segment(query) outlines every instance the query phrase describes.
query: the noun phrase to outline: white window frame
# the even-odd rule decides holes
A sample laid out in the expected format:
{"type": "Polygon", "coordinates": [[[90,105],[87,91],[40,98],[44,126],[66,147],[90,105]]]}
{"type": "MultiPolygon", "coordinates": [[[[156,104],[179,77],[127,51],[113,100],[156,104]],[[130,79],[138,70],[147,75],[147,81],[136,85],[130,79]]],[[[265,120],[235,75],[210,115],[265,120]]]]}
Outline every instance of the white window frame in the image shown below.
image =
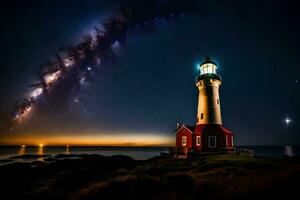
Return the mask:
{"type": "Polygon", "coordinates": [[[213,73],[213,66],[210,64],[208,64],[207,71],[207,73],[213,73]]]}
{"type": "Polygon", "coordinates": [[[181,140],[182,139],[181,141],[182,145],[183,146],[187,146],[187,136],[182,136],[181,140]]]}
{"type": "Polygon", "coordinates": [[[216,74],[217,70],[217,66],[211,63],[209,63],[202,65],[200,68],[201,75],[203,74],[212,73],[216,74]]]}
{"type": "Polygon", "coordinates": [[[201,136],[196,136],[196,146],[200,146],[201,144],[201,136]]]}
{"type": "Polygon", "coordinates": [[[217,142],[217,137],[215,136],[209,136],[208,139],[208,147],[211,148],[216,148],[217,142]],[[213,138],[214,138],[215,144],[212,146],[210,143],[210,139],[213,138]]]}

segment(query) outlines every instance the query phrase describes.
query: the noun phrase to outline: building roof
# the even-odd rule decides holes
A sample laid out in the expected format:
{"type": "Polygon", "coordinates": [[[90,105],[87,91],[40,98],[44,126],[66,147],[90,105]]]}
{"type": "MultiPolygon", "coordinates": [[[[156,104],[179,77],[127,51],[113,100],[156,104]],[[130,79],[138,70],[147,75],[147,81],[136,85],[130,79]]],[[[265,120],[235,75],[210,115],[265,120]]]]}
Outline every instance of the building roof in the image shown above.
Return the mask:
{"type": "Polygon", "coordinates": [[[180,126],[175,129],[175,133],[176,132],[183,127],[187,128],[189,130],[193,133],[194,133],[195,129],[196,126],[191,126],[183,124],[180,125],[180,126]]]}
{"type": "Polygon", "coordinates": [[[224,125],[214,124],[199,124],[201,125],[197,125],[194,132],[196,134],[202,135],[204,133],[210,133],[214,132],[214,133],[218,132],[226,135],[233,135],[233,132],[228,129],[224,127],[222,126],[224,125]]]}
{"type": "Polygon", "coordinates": [[[218,132],[227,135],[233,135],[233,132],[226,128],[222,125],[216,124],[202,124],[194,126],[184,125],[186,124],[182,124],[177,128],[176,127],[175,132],[177,132],[182,128],[184,127],[188,129],[193,134],[197,134],[202,135],[204,133],[209,133],[214,132],[214,133],[218,132]]]}
{"type": "Polygon", "coordinates": [[[187,126],[186,124],[186,126],[190,131],[194,133],[195,129],[196,126],[187,126]]]}

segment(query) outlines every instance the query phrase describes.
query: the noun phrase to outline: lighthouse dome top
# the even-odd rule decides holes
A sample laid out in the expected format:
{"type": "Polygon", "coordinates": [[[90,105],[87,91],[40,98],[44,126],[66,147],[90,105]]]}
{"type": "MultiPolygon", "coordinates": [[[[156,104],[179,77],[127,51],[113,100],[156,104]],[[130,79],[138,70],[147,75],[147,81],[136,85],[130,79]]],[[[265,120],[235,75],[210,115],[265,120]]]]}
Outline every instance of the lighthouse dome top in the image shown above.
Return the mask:
{"type": "Polygon", "coordinates": [[[209,74],[216,74],[217,72],[217,64],[213,61],[209,58],[211,57],[206,57],[205,61],[200,64],[200,72],[201,76],[203,74],[211,73],[209,74]]]}
{"type": "Polygon", "coordinates": [[[217,67],[217,65],[214,61],[213,62],[209,56],[207,56],[204,61],[200,64],[201,66],[205,64],[210,64],[208,63],[216,65],[217,67]]]}

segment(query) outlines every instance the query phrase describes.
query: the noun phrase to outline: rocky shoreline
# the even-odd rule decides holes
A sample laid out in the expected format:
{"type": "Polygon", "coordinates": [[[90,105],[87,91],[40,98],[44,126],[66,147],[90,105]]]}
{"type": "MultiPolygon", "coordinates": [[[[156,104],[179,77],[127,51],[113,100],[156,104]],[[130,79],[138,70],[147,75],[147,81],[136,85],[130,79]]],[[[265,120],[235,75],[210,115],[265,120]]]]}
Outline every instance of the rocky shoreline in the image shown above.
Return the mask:
{"type": "MultiPolygon", "coordinates": [[[[98,155],[69,155],[61,154],[53,157],[43,156],[44,161],[35,161],[22,163],[18,162],[1,166],[0,171],[2,195],[11,199],[19,198],[26,199],[199,199],[203,198],[216,199],[229,199],[276,198],[280,197],[285,198],[296,194],[298,182],[300,175],[300,158],[262,158],[256,157],[252,158],[235,155],[213,155],[201,156],[183,160],[174,159],[165,155],[145,160],[136,160],[126,156],[113,156],[109,157],[98,155]]],[[[18,156],[18,159],[30,159],[36,157],[32,155],[26,155],[26,158],[18,156]]]]}

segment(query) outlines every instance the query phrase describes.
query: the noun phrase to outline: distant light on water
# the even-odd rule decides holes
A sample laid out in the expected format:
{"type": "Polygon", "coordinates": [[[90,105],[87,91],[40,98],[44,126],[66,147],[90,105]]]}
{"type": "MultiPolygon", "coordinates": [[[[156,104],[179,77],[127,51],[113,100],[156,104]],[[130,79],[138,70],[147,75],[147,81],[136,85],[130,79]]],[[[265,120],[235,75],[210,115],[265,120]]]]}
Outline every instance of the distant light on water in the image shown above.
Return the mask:
{"type": "Polygon", "coordinates": [[[39,144],[38,146],[37,155],[44,155],[44,147],[43,149],[44,145],[45,144],[39,144]]]}
{"type": "Polygon", "coordinates": [[[25,155],[26,153],[26,145],[21,145],[21,147],[18,152],[18,155],[25,155]]]}
{"type": "Polygon", "coordinates": [[[292,146],[285,146],[285,150],[284,155],[289,157],[293,157],[294,156],[292,146]]]}
{"type": "Polygon", "coordinates": [[[66,149],[65,154],[70,154],[70,145],[66,145],[66,149]]]}

